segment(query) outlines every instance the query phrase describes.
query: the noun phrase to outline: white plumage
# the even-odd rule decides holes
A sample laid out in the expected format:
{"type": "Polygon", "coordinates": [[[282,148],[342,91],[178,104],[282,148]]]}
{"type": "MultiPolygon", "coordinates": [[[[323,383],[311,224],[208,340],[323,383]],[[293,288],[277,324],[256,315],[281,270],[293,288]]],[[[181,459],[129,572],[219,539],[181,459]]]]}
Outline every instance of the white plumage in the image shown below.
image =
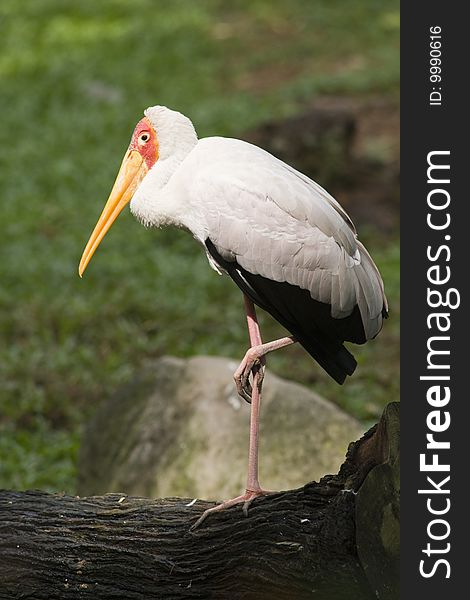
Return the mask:
{"type": "Polygon", "coordinates": [[[131,210],[144,224],[156,226],[174,225],[188,229],[205,248],[212,266],[219,271],[221,267],[207,251],[206,240],[210,240],[220,255],[228,262],[235,262],[250,273],[278,282],[284,282],[308,291],[313,299],[331,305],[331,316],[338,320],[349,316],[358,304],[366,339],[372,339],[380,330],[387,307],[382,280],[368,252],[358,240],[353,224],[338,202],[319,185],[304,175],[260,148],[240,140],[216,137],[198,140],[192,122],[181,114],[163,107],[153,107],[144,112],[155,128],[159,144],[159,159],[146,176],[131,201],[131,210]]]}

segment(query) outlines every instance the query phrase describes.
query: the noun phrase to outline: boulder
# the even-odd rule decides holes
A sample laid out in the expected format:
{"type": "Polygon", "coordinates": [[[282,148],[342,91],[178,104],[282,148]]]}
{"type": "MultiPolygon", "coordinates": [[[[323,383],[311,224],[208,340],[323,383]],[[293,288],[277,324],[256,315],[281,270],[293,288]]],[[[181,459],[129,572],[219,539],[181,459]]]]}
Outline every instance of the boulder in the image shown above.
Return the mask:
{"type": "MultiPolygon", "coordinates": [[[[236,395],[232,375],[238,363],[229,359],[212,357],[197,357],[186,359],[163,357],[142,371],[134,381],[99,408],[83,435],[79,463],[78,494],[92,495],[114,492],[151,497],[175,496],[222,499],[234,496],[244,489],[246,475],[250,406],[236,395]]],[[[267,489],[291,489],[329,473],[335,473],[343,461],[349,442],[358,438],[363,431],[360,424],[336,406],[303,386],[281,379],[268,371],[265,378],[261,411],[260,466],[260,482],[267,489]]]]}

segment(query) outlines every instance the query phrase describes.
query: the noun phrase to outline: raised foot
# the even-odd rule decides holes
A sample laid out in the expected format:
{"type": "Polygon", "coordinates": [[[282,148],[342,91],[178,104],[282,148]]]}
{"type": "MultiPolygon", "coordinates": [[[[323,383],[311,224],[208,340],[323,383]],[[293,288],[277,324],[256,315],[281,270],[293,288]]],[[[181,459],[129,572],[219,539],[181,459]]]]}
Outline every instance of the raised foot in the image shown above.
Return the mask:
{"type": "Polygon", "coordinates": [[[258,497],[276,493],[275,491],[266,490],[259,488],[255,490],[247,489],[244,494],[232,499],[226,501],[216,506],[206,510],[196,522],[190,527],[190,531],[192,531],[199,527],[201,524],[210,514],[218,512],[239,504],[243,503],[242,509],[245,516],[248,516],[248,509],[253,500],[258,497]]]}
{"type": "Polygon", "coordinates": [[[264,376],[265,360],[264,356],[260,350],[262,346],[256,346],[251,348],[246,352],[245,356],[234,374],[234,379],[238,394],[249,403],[251,402],[252,387],[249,380],[251,373],[254,379],[254,374],[258,373],[257,384],[258,389],[260,392],[264,376]]]}

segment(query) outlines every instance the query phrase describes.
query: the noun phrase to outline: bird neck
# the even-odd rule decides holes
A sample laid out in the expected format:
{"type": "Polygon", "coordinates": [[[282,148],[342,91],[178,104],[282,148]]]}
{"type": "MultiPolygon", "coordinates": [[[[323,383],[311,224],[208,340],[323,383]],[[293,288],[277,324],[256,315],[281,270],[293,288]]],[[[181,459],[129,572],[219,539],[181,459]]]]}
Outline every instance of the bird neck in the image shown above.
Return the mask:
{"type": "Polygon", "coordinates": [[[188,139],[171,155],[158,160],[145,177],[131,200],[130,207],[131,211],[138,220],[146,226],[154,226],[158,227],[171,224],[177,224],[176,216],[179,212],[178,197],[169,193],[170,184],[181,165],[197,144],[197,137],[192,140],[188,139]]]}

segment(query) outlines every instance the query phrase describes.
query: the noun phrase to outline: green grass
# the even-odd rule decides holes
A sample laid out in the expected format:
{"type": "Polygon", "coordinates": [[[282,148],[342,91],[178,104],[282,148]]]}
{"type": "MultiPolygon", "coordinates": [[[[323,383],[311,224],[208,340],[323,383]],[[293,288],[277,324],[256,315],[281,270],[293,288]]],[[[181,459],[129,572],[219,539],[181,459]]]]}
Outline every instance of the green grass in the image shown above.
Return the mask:
{"type": "MultiPolygon", "coordinates": [[[[240,357],[247,346],[240,294],[228,279],[216,276],[189,236],[179,231],[146,231],[127,214],[120,218],[93,260],[83,281],[77,277],[77,264],[84,245],[110,189],[134,125],[146,106],[158,103],[179,109],[192,118],[201,136],[216,134],[236,136],[262,120],[294,113],[318,94],[396,94],[398,75],[398,1],[365,0],[349,3],[332,0],[202,2],[127,0],[65,2],[58,0],[1,0],[0,11],[0,103],[2,114],[0,133],[1,202],[0,207],[0,486],[74,491],[76,457],[82,425],[100,402],[130,378],[143,361],[165,354],[184,356],[203,353],[240,357]]],[[[396,240],[382,241],[370,235],[370,245],[387,281],[394,317],[378,340],[358,351],[360,369],[346,387],[333,385],[300,350],[293,348],[269,361],[273,369],[311,385],[364,420],[375,419],[385,401],[397,398],[398,282],[398,253],[396,240]]],[[[266,339],[279,330],[266,317],[266,339]]]]}

